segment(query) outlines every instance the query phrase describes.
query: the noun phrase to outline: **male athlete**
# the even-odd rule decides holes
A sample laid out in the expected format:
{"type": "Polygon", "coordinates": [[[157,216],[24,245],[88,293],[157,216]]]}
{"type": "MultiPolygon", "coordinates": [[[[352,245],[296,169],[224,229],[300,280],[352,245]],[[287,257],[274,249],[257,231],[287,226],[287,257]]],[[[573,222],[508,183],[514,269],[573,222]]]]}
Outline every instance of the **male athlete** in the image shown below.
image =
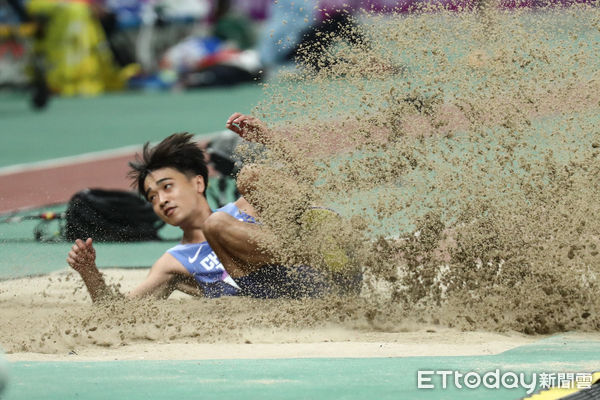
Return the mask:
{"type": "MultiPolygon", "coordinates": [[[[139,192],[151,203],[156,214],[168,224],[179,227],[184,233],[180,244],[168,250],[155,262],[145,280],[127,295],[133,298],[144,297],[167,298],[175,289],[196,296],[215,297],[226,295],[244,295],[262,298],[315,296],[323,294],[329,290],[329,283],[324,273],[307,266],[290,268],[278,265],[273,255],[259,246],[270,234],[267,230],[254,222],[256,210],[244,197],[213,212],[210,208],[206,199],[207,168],[203,152],[193,140],[191,134],[172,134],[152,149],[146,142],[141,155],[131,165],[130,176],[134,179],[139,192]]],[[[92,237],[84,241],[78,238],[68,254],[67,263],[80,274],[94,302],[110,296],[111,292],[95,264],[95,254],[92,237]]],[[[269,144],[271,132],[256,118],[235,112],[227,121],[226,127],[242,137],[264,144],[269,144]]],[[[252,176],[252,172],[246,174],[243,169],[238,178],[239,191],[244,196],[252,186],[247,177],[252,176]]]]}

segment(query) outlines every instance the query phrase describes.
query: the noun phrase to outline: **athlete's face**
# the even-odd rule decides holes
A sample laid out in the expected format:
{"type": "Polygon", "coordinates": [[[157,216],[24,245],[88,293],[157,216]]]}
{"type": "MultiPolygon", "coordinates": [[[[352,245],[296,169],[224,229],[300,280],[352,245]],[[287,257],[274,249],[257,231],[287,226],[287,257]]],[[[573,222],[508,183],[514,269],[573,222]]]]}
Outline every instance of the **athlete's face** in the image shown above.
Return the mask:
{"type": "Polygon", "coordinates": [[[156,170],[148,174],[144,182],[144,189],[147,199],[152,205],[155,212],[162,220],[171,225],[179,226],[194,215],[199,210],[199,203],[203,197],[204,187],[204,179],[200,176],[188,176],[175,169],[166,167],[156,170]]]}

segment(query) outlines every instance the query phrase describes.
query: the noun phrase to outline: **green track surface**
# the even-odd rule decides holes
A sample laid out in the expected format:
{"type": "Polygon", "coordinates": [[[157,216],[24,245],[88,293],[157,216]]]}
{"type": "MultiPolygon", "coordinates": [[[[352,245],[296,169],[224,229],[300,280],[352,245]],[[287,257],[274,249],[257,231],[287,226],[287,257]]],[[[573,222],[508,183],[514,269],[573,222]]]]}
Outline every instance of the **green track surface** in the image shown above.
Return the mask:
{"type": "Polygon", "coordinates": [[[224,89],[213,89],[178,93],[138,92],[106,95],[92,98],[52,98],[47,109],[41,112],[33,112],[25,95],[6,93],[0,93],[0,167],[109,149],[159,140],[174,132],[209,133],[224,129],[225,120],[233,111],[250,112],[263,95],[258,85],[246,85],[224,89]]]}
{"type": "Polygon", "coordinates": [[[417,370],[476,372],[482,376],[487,372],[499,369],[500,374],[511,372],[525,374],[525,382],[530,383],[534,372],[551,374],[585,372],[600,368],[600,341],[578,340],[565,335],[547,339],[493,356],[443,357],[299,359],[173,361],[50,362],[14,362],[9,365],[10,380],[5,400],[32,399],[173,399],[191,398],[206,399],[465,399],[517,399],[526,396],[526,388],[490,389],[482,386],[475,389],[457,388],[451,383],[445,390],[441,386],[441,378],[433,379],[434,389],[417,389],[417,370]]]}

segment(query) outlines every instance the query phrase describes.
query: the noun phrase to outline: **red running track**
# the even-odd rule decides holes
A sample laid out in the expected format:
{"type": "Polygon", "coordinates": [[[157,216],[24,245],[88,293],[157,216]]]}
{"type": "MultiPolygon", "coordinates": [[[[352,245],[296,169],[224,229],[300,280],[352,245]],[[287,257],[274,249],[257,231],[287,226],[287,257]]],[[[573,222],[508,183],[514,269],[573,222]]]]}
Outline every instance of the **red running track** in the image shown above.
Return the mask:
{"type": "Polygon", "coordinates": [[[65,203],[78,191],[87,188],[124,189],[130,189],[130,182],[127,177],[128,169],[128,162],[134,159],[135,153],[81,162],[73,162],[66,165],[51,167],[38,167],[17,172],[0,174],[0,213],[4,213],[39,207],[50,204],[65,203]]]}

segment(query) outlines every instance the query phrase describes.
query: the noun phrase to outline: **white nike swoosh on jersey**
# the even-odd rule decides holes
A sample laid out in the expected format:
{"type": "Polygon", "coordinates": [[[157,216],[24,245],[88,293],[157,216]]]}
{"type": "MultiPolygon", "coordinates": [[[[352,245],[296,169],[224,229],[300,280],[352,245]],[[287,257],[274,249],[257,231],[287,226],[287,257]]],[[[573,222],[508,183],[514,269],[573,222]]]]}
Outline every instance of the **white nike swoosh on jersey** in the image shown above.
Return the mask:
{"type": "Polygon", "coordinates": [[[198,257],[198,256],[204,245],[203,243],[202,245],[200,245],[197,251],[193,257],[188,257],[188,262],[191,263],[195,262],[198,257]]]}

